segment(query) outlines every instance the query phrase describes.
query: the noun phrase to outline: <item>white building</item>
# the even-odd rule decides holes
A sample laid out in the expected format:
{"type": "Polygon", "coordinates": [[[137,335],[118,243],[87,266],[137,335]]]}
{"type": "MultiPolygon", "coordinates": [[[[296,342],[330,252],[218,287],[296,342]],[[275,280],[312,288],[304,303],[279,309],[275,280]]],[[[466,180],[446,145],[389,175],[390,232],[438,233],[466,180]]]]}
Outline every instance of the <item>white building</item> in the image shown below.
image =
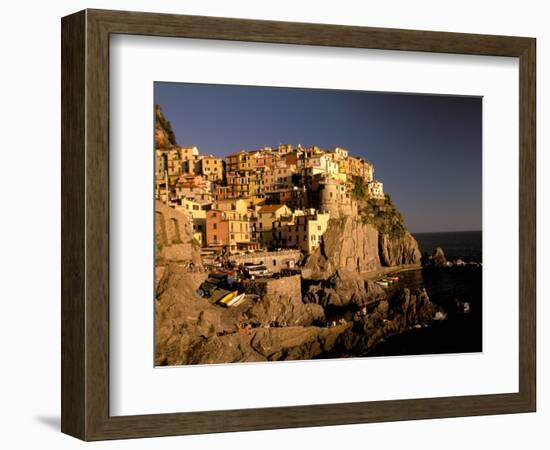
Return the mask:
{"type": "Polygon", "coordinates": [[[367,194],[368,198],[383,200],[385,197],[383,189],[383,183],[378,181],[371,181],[367,183],[367,194]]]}

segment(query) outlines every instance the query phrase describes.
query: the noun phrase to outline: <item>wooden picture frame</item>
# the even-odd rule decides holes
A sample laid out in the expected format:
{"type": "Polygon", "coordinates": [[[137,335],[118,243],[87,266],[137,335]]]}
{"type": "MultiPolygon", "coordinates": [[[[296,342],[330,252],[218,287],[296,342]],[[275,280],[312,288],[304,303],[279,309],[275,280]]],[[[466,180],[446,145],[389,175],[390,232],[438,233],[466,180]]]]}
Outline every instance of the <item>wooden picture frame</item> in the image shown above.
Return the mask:
{"type": "Polygon", "coordinates": [[[98,10],[85,10],[63,18],[62,28],[62,409],[61,428],[64,433],[86,440],[130,438],[376,422],[526,412],[536,411],[536,335],[535,330],[536,262],[535,58],[536,40],[531,38],[343,26],[98,10]],[[132,416],[109,416],[109,35],[118,33],[139,35],[375,49],[519,57],[520,172],[519,209],[519,391],[515,393],[284,407],[132,416]]]}

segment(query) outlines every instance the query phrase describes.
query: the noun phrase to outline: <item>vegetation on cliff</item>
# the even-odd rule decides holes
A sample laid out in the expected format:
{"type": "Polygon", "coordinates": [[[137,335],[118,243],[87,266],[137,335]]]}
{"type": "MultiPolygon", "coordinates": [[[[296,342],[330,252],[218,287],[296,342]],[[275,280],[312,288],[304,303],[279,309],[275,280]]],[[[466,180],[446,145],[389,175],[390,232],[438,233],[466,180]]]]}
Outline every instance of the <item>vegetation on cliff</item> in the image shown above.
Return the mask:
{"type": "Polygon", "coordinates": [[[371,200],[367,201],[361,210],[361,216],[363,223],[373,224],[380,234],[387,235],[393,238],[401,238],[405,236],[406,230],[403,217],[393,204],[389,195],[387,195],[384,204],[371,200]]]}
{"type": "Polygon", "coordinates": [[[351,193],[353,197],[354,198],[359,201],[368,199],[367,198],[367,187],[365,182],[363,178],[358,176],[354,176],[352,177],[353,183],[353,187],[351,193]]]}
{"type": "Polygon", "coordinates": [[[389,236],[393,238],[401,238],[405,236],[406,232],[403,216],[396,208],[392,201],[390,196],[386,195],[384,201],[368,198],[366,185],[364,180],[360,177],[353,177],[353,183],[352,196],[359,202],[361,219],[364,224],[370,224],[374,226],[380,234],[389,236]]]}

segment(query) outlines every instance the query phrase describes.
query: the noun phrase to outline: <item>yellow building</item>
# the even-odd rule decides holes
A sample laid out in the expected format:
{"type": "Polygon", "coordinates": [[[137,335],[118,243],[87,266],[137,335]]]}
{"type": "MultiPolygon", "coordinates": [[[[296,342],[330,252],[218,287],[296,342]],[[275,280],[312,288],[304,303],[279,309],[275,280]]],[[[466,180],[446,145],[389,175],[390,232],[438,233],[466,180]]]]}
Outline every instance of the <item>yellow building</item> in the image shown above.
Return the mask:
{"type": "Polygon", "coordinates": [[[284,161],[280,161],[274,168],[272,174],[273,174],[274,184],[273,188],[278,189],[286,189],[294,187],[293,180],[293,176],[296,172],[296,165],[287,165],[284,161]]]}
{"type": "MultiPolygon", "coordinates": [[[[328,223],[330,218],[330,215],[326,213],[316,213],[312,215],[307,215],[302,219],[307,225],[306,233],[302,233],[303,239],[301,247],[306,253],[310,253],[320,245],[322,235],[324,234],[328,227],[328,223]]],[[[297,226],[300,222],[298,219],[297,226]]]]}
{"type": "Polygon", "coordinates": [[[191,199],[183,198],[180,205],[175,205],[175,209],[186,214],[188,216],[193,228],[193,237],[200,243],[201,247],[205,241],[207,211],[212,206],[208,203],[203,203],[195,201],[191,199]]]}
{"type": "Polygon", "coordinates": [[[246,215],[248,211],[249,201],[242,199],[225,199],[227,200],[222,200],[215,202],[212,206],[212,208],[217,210],[224,211],[235,211],[242,215],[246,215]]]}
{"type": "Polygon", "coordinates": [[[224,213],[225,217],[228,222],[229,240],[228,239],[230,251],[235,251],[239,249],[241,245],[246,244],[251,242],[251,236],[250,223],[248,217],[235,211],[229,211],[224,213]]]}
{"type": "Polygon", "coordinates": [[[182,161],[179,149],[173,149],[166,151],[165,156],[166,156],[165,165],[166,170],[169,177],[178,177],[182,172],[182,161]]]}
{"type": "Polygon", "coordinates": [[[187,214],[192,220],[197,219],[206,219],[206,210],[211,205],[184,198],[181,205],[176,206],[176,209],[187,214]]]}
{"type": "Polygon", "coordinates": [[[351,176],[358,176],[363,178],[367,182],[373,181],[374,168],[372,164],[364,159],[350,156],[348,156],[347,160],[347,174],[351,176]]]}
{"type": "Polygon", "coordinates": [[[336,155],[338,160],[344,160],[348,158],[349,154],[348,150],[340,147],[337,147],[330,151],[336,155]]]}
{"type": "Polygon", "coordinates": [[[332,177],[336,177],[340,174],[339,165],[334,154],[314,154],[301,161],[301,166],[305,169],[305,173],[311,176],[319,174],[326,174],[332,177]]]}
{"type": "Polygon", "coordinates": [[[276,178],[275,171],[277,170],[270,167],[265,167],[262,172],[261,174],[263,183],[262,182],[263,192],[267,192],[271,191],[275,188],[276,182],[276,178]]]}
{"type": "Polygon", "coordinates": [[[259,242],[264,246],[271,246],[273,239],[273,224],[283,216],[288,216],[292,214],[291,209],[285,205],[280,204],[276,205],[265,205],[259,208],[257,212],[257,233],[259,237],[259,242]]]}
{"type": "Polygon", "coordinates": [[[227,156],[226,161],[227,167],[227,171],[247,171],[255,169],[255,159],[254,154],[257,152],[248,152],[244,150],[239,151],[234,153],[227,156]]]}
{"type": "Polygon", "coordinates": [[[314,210],[310,209],[304,211],[298,210],[290,217],[284,217],[274,223],[273,236],[276,243],[282,247],[299,249],[309,254],[319,247],[322,236],[327,229],[330,216],[328,213],[320,213],[314,210]]]}
{"type": "Polygon", "coordinates": [[[189,159],[193,159],[195,157],[199,156],[199,152],[198,147],[194,146],[192,147],[180,147],[179,150],[180,158],[183,160],[189,159]]]}
{"type": "Polygon", "coordinates": [[[222,181],[223,179],[223,159],[219,158],[212,155],[208,155],[200,157],[200,169],[201,175],[205,177],[207,180],[215,182],[222,181]]]}
{"type": "Polygon", "coordinates": [[[199,152],[198,147],[194,146],[192,147],[179,147],[175,149],[169,151],[174,153],[173,157],[174,161],[177,165],[177,174],[200,175],[199,152]]]}

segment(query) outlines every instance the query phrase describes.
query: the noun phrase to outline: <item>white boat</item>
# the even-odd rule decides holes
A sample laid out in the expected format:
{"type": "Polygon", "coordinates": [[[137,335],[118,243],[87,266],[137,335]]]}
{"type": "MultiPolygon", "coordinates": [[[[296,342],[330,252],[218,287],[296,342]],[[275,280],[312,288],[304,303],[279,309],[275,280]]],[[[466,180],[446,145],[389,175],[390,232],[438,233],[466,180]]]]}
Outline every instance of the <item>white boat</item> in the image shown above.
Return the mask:
{"type": "Polygon", "coordinates": [[[244,301],[246,295],[245,293],[241,293],[243,294],[238,295],[224,304],[228,307],[232,306],[236,306],[238,305],[243,301],[244,301]]]}

